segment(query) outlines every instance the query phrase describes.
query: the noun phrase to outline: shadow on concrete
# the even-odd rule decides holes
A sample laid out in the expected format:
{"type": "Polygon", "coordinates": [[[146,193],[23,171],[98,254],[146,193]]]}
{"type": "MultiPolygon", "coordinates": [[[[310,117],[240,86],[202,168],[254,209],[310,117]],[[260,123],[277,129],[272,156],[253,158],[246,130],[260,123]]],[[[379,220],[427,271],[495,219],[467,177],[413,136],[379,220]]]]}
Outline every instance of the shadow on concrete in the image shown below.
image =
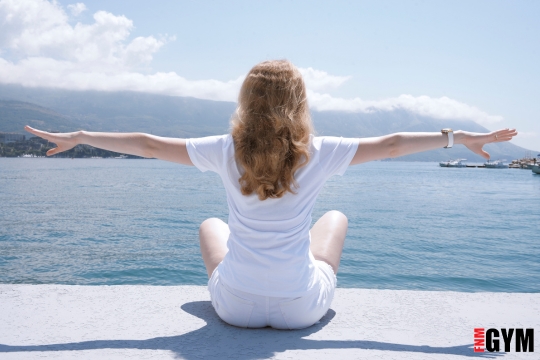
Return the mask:
{"type": "Polygon", "coordinates": [[[220,359],[229,358],[242,360],[268,358],[288,350],[307,350],[356,349],[437,354],[461,355],[470,357],[493,358],[505,353],[474,353],[471,344],[449,347],[435,347],[399,344],[373,341],[351,340],[312,340],[303,338],[320,330],[333,320],[335,313],[331,308],[320,322],[306,329],[289,331],[269,328],[255,329],[243,329],[234,327],[227,324],[218,317],[209,301],[196,301],[182,305],[182,309],[190,314],[207,321],[205,326],[191,332],[177,336],[159,337],[143,340],[98,340],[44,345],[14,346],[0,344],[0,353],[21,352],[74,351],[104,349],[168,350],[173,352],[179,357],[187,359],[220,359]]]}

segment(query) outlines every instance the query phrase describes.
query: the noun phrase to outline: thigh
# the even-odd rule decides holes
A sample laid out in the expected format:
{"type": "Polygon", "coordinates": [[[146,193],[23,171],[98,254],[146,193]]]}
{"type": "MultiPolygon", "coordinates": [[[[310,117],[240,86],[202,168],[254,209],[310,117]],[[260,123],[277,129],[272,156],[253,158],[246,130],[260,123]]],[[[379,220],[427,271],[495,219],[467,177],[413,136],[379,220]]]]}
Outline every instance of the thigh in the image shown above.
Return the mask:
{"type": "Polygon", "coordinates": [[[210,278],[214,270],[223,259],[228,251],[227,246],[227,241],[230,233],[228,225],[220,219],[215,218],[211,218],[204,221],[201,225],[199,231],[200,246],[201,252],[208,276],[210,278]]]}
{"type": "Polygon", "coordinates": [[[338,211],[329,211],[322,216],[315,224],[310,231],[311,237],[311,242],[310,249],[315,259],[323,261],[329,264],[332,268],[335,274],[337,274],[348,226],[348,221],[345,215],[338,211]]]}

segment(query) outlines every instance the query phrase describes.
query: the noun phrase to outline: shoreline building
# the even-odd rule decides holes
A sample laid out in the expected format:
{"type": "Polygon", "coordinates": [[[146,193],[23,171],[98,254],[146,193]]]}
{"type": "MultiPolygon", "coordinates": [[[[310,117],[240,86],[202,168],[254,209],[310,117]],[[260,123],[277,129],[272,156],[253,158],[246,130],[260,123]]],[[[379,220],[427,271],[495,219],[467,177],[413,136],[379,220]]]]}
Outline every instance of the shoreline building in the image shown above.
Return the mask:
{"type": "Polygon", "coordinates": [[[16,133],[12,133],[0,132],[0,143],[5,144],[19,141],[23,141],[26,140],[26,136],[21,134],[16,133]]]}

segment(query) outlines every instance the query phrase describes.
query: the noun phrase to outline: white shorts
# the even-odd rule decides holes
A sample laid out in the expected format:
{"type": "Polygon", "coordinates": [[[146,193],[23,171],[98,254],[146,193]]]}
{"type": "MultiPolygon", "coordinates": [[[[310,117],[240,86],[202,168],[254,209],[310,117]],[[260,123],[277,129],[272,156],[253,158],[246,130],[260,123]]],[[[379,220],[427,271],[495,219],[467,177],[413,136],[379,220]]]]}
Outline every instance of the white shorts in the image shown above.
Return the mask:
{"type": "Polygon", "coordinates": [[[259,328],[269,326],[278,329],[300,329],[308,327],[319,321],[327,312],[332,302],[337,281],[330,265],[325,262],[316,260],[320,281],[308,293],[301,297],[271,297],[252,294],[234,289],[221,282],[217,267],[208,282],[208,288],[211,296],[212,304],[218,315],[222,320],[232,325],[245,328],[259,328]]]}

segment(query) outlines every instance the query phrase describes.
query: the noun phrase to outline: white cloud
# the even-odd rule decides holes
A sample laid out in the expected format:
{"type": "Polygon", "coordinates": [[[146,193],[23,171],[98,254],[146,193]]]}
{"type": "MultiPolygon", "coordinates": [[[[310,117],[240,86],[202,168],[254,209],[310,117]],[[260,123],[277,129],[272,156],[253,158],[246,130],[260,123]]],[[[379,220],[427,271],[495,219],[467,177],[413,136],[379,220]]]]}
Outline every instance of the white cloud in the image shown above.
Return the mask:
{"type": "Polygon", "coordinates": [[[83,3],[77,3],[75,4],[71,4],[67,6],[68,8],[71,12],[73,16],[77,16],[79,15],[87,9],[86,5],[83,3]]]}
{"type": "Polygon", "coordinates": [[[313,92],[308,90],[308,98],[312,108],[321,111],[335,110],[339,111],[362,112],[367,113],[377,111],[390,111],[398,109],[403,109],[424,116],[428,116],[441,119],[454,119],[473,120],[483,125],[495,123],[504,119],[500,116],[496,116],[490,115],[477,108],[446,97],[434,98],[427,96],[420,96],[416,97],[404,94],[397,97],[380,100],[365,100],[358,98],[351,99],[335,98],[330,95],[313,92]]]}
{"type": "MultiPolygon", "coordinates": [[[[152,36],[128,39],[133,27],[133,22],[124,16],[117,16],[104,11],[98,11],[93,16],[94,22],[90,24],[78,23],[72,26],[63,8],[57,3],[44,0],[1,0],[0,5],[0,46],[18,55],[21,60],[15,61],[0,57],[0,81],[4,83],[20,84],[35,87],[51,87],[69,89],[89,89],[110,91],[127,90],[228,101],[235,101],[242,82],[243,76],[231,81],[203,80],[190,81],[173,72],[166,73],[142,74],[139,70],[151,62],[154,54],[166,43],[175,40],[175,36],[165,36],[159,39],[152,36]]],[[[84,4],[77,3],[77,10],[83,9],[84,4]]]]}
{"type": "Polygon", "coordinates": [[[340,86],[345,82],[350,79],[350,76],[336,76],[330,75],[326,72],[318,70],[309,67],[307,68],[299,68],[299,70],[302,75],[307,87],[313,91],[319,91],[330,90],[336,88],[340,86]]]}
{"type": "Polygon", "coordinates": [[[420,96],[416,97],[404,94],[394,98],[390,98],[376,101],[359,99],[361,98],[346,99],[334,97],[326,93],[319,92],[335,89],[351,78],[350,76],[337,76],[331,75],[324,71],[317,70],[310,67],[308,68],[299,68],[308,89],[308,96],[311,108],[320,111],[343,111],[369,113],[376,111],[390,111],[399,109],[409,111],[423,116],[427,116],[442,119],[461,119],[474,120],[483,125],[495,123],[504,119],[499,116],[493,116],[486,113],[477,108],[446,97],[434,98],[427,96],[420,96]]]}
{"type": "Polygon", "coordinates": [[[93,15],[94,23],[88,25],[80,23],[70,25],[65,11],[57,3],[44,0],[3,0],[0,4],[0,46],[10,50],[21,58],[36,57],[41,57],[59,60],[68,60],[75,63],[84,64],[90,71],[98,69],[105,72],[129,66],[149,63],[152,59],[152,55],[170,39],[157,39],[152,36],[146,37],[138,37],[128,42],[128,38],[133,28],[133,22],[124,16],[117,16],[104,11],[98,11],[93,15]]]}
{"type": "MultiPolygon", "coordinates": [[[[212,100],[235,101],[244,76],[229,81],[207,80],[188,80],[174,72],[151,72],[148,67],[157,51],[168,42],[174,41],[176,37],[166,36],[159,38],[151,36],[130,39],[130,34],[134,27],[133,22],[124,16],[117,16],[105,11],[98,11],[93,16],[93,24],[78,23],[71,25],[65,10],[56,1],[38,0],[0,0],[0,54],[11,53],[11,58],[0,57],[0,82],[35,87],[51,87],[67,89],[112,91],[127,90],[179,96],[188,96],[212,100]]],[[[337,76],[309,67],[299,69],[305,80],[311,107],[317,110],[339,110],[357,112],[387,111],[402,109],[422,115],[445,119],[469,119],[484,124],[500,121],[503,117],[490,115],[474,107],[446,97],[436,98],[407,95],[376,101],[336,98],[326,92],[341,86],[350,76],[337,76]]],[[[67,7],[75,17],[87,8],[82,2],[67,7]]]]}
{"type": "Polygon", "coordinates": [[[5,83],[19,84],[30,87],[49,87],[66,89],[85,90],[119,91],[124,90],[146,92],[177,96],[189,96],[204,99],[223,101],[236,101],[237,95],[243,80],[243,76],[231,81],[225,82],[214,80],[188,80],[173,72],[166,73],[160,72],[148,75],[126,70],[113,72],[95,71],[88,71],[83,65],[67,61],[61,61],[48,58],[32,57],[15,64],[0,58],[0,79],[5,83]],[[35,76],[27,76],[31,73],[35,76]]]}

